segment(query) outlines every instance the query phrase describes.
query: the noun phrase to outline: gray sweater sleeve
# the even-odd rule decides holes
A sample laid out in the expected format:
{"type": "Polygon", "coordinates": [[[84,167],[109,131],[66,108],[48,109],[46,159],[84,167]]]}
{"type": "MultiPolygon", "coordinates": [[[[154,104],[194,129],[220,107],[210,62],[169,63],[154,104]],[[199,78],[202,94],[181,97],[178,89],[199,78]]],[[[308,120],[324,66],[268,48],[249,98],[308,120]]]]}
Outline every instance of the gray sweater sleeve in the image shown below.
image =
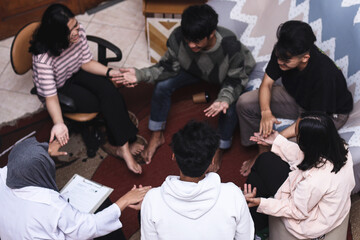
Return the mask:
{"type": "Polygon", "coordinates": [[[177,75],[179,73],[180,69],[180,64],[178,60],[174,51],[169,47],[168,48],[168,49],[157,64],[154,65],[147,68],[137,69],[135,69],[136,74],[137,82],[144,82],[153,83],[159,81],[164,80],[177,75]]]}
{"type": "Polygon", "coordinates": [[[254,59],[250,51],[245,45],[241,44],[241,50],[234,54],[229,61],[229,68],[227,71],[227,75],[225,79],[222,84],[220,91],[216,100],[217,101],[227,102],[229,105],[236,101],[244,89],[249,79],[249,76],[256,64],[254,59]]]}

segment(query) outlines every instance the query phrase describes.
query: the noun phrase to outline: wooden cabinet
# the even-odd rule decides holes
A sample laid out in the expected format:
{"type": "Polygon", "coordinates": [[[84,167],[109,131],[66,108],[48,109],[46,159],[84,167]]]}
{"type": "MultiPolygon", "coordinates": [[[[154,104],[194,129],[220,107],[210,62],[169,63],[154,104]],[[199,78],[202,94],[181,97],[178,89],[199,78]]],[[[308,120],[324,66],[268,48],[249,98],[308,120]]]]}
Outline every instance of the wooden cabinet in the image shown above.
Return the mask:
{"type": "Polygon", "coordinates": [[[0,0],[0,39],[3,39],[12,36],[17,33],[18,30],[26,24],[35,21],[39,21],[41,18],[43,13],[48,6],[53,3],[61,3],[67,6],[72,10],[74,14],[78,14],[83,13],[87,10],[98,5],[98,4],[105,0],[0,0]]]}
{"type": "Polygon", "coordinates": [[[206,0],[170,0],[172,1],[166,0],[143,0],[143,13],[145,17],[153,17],[153,14],[157,13],[166,14],[182,14],[183,10],[187,8],[188,6],[196,4],[202,4],[206,2],[206,0]]]}

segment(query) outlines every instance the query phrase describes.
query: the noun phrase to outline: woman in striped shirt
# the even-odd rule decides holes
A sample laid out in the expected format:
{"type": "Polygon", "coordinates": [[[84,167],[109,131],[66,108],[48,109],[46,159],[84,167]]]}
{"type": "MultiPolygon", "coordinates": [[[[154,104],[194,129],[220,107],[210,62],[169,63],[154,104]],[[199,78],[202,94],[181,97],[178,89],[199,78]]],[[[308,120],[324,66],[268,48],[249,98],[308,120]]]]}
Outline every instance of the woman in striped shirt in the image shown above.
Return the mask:
{"type": "Polygon", "coordinates": [[[119,92],[107,77],[116,80],[121,73],[119,70],[112,69],[105,66],[94,60],[88,45],[85,32],[81,25],[77,21],[74,15],[66,6],[59,4],[52,4],[45,12],[42,18],[41,24],[34,34],[29,51],[33,54],[33,78],[40,100],[44,102],[53,121],[54,125],[51,130],[50,141],[51,143],[56,137],[62,146],[67,143],[69,138],[68,129],[64,123],[57,93],[61,93],[72,98],[75,102],[76,112],[88,113],[93,112],[101,112],[104,117],[108,129],[109,137],[109,142],[115,147],[111,148],[116,155],[124,159],[129,169],[134,172],[139,174],[143,171],[141,167],[134,159],[132,154],[137,154],[143,150],[143,146],[137,143],[130,144],[136,140],[137,129],[130,119],[128,113],[124,100],[119,92]]]}

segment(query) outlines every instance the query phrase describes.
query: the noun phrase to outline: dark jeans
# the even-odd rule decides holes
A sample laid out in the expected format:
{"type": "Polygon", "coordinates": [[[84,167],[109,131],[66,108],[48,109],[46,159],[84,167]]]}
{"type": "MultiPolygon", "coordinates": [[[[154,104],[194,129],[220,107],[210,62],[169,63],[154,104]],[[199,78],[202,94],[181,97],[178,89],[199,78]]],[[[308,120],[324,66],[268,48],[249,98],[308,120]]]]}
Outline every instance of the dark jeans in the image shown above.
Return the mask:
{"type": "Polygon", "coordinates": [[[81,70],[76,73],[69,79],[68,79],[63,87],[58,89],[58,92],[70,97],[74,100],[76,108],[76,112],[82,113],[101,112],[104,118],[108,129],[110,143],[116,146],[122,146],[131,139],[136,139],[136,135],[138,130],[132,122],[129,117],[126,105],[122,96],[118,90],[109,80],[102,76],[96,75],[81,70]]]}
{"type": "MultiPolygon", "coordinates": [[[[182,87],[200,82],[201,80],[184,71],[180,71],[180,72],[177,76],[158,82],[155,86],[151,102],[151,114],[149,122],[149,129],[152,131],[160,131],[165,129],[166,120],[170,109],[171,103],[171,96],[174,91],[182,87]]],[[[235,106],[235,102],[229,106],[226,114],[220,113],[218,127],[218,132],[220,136],[220,148],[225,149],[230,148],[232,140],[232,135],[238,121],[235,106]]]]}
{"type": "MultiPolygon", "coordinates": [[[[290,171],[290,166],[277,155],[272,152],[265,152],[258,157],[253,167],[252,167],[250,175],[248,177],[246,182],[257,188],[257,197],[269,198],[274,196],[280,187],[284,182],[287,178],[290,171]]],[[[256,212],[257,207],[251,207],[250,210],[255,226],[256,231],[258,231],[268,227],[268,215],[256,212]]]]}

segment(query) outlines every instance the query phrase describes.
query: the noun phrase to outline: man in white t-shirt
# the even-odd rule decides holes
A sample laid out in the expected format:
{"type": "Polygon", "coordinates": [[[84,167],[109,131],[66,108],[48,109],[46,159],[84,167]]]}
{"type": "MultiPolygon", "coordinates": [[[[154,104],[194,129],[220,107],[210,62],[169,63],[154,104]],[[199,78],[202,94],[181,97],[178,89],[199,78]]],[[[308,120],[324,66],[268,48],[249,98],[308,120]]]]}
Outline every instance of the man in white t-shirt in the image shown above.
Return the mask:
{"type": "Polygon", "coordinates": [[[219,138],[214,129],[204,123],[191,121],[183,128],[173,135],[171,146],[173,153],[172,157],[178,164],[180,171],[180,176],[168,176],[162,186],[149,191],[146,195],[142,204],[141,213],[141,239],[161,239],[184,240],[197,239],[218,240],[235,239],[250,240],[254,239],[254,224],[244,197],[241,190],[234,183],[222,183],[218,174],[212,172],[206,173],[211,164],[214,164],[214,154],[219,145],[219,138]]]}

